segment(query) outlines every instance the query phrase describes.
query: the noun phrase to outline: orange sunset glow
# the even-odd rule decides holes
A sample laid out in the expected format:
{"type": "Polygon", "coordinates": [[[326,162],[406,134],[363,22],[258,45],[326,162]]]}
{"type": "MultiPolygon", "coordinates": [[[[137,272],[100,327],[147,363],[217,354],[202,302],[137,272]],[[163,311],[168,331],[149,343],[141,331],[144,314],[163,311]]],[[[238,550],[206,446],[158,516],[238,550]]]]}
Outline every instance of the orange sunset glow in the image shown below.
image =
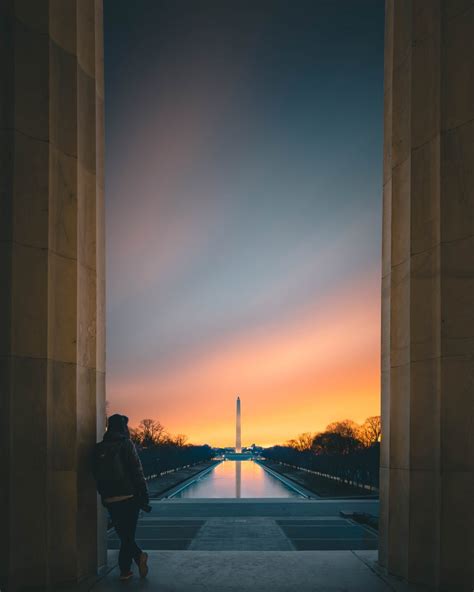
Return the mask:
{"type": "Polygon", "coordinates": [[[283,442],[299,432],[322,430],[331,421],[348,417],[358,422],[379,412],[379,301],[376,289],[377,278],[364,278],[363,283],[345,286],[340,294],[303,310],[283,324],[254,330],[213,345],[192,359],[183,360],[177,365],[109,386],[113,401],[113,411],[126,408],[132,426],[145,417],[158,418],[171,433],[186,433],[193,443],[207,443],[217,446],[233,446],[235,425],[234,403],[237,392],[241,397],[243,408],[243,446],[258,443],[265,446],[283,442]]]}

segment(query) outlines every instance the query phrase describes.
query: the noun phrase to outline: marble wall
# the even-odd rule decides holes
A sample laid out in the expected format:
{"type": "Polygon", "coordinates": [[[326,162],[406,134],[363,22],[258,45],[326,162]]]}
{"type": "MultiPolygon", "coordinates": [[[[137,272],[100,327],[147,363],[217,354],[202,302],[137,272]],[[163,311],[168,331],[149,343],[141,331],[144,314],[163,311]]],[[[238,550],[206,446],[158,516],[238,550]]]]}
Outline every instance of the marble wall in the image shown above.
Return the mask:
{"type": "Polygon", "coordinates": [[[474,5],[471,0],[387,0],[385,42],[385,108],[382,315],[382,414],[383,434],[381,468],[381,532],[379,560],[390,572],[440,591],[471,591],[474,587],[474,527],[471,508],[474,497],[474,52],[474,5]]]}
{"type": "Polygon", "coordinates": [[[103,518],[90,472],[90,451],[104,428],[105,377],[103,135],[103,73],[102,0],[6,0],[0,3],[0,278],[0,465],[2,469],[0,508],[0,589],[5,590],[36,589],[45,591],[59,582],[75,582],[95,572],[105,561],[103,518]]]}

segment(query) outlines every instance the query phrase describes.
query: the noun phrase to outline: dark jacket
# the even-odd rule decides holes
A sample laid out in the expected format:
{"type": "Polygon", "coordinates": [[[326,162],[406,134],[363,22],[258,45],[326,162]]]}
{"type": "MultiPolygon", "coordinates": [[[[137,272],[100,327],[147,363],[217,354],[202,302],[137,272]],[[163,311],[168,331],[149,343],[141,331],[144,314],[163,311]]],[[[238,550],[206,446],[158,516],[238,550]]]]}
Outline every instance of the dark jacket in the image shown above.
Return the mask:
{"type": "Polygon", "coordinates": [[[128,433],[111,432],[107,431],[104,436],[103,441],[97,444],[94,457],[94,476],[96,477],[97,489],[103,501],[105,498],[126,495],[134,495],[141,507],[146,506],[149,502],[148,490],[139,456],[133,443],[130,439],[128,433]],[[117,479],[112,480],[108,479],[103,479],[98,473],[97,468],[99,455],[103,452],[118,453],[123,470],[122,475],[117,479]]]}

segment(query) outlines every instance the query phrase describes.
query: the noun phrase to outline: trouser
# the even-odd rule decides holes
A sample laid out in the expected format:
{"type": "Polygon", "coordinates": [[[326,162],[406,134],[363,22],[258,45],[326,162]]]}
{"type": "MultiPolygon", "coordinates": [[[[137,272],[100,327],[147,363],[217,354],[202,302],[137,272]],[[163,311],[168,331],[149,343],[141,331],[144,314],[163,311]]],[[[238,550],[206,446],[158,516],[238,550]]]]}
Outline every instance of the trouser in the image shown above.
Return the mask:
{"type": "Polygon", "coordinates": [[[132,560],[138,561],[142,552],[135,541],[135,535],[139,512],[139,507],[136,498],[131,498],[126,500],[107,504],[111,517],[112,523],[121,542],[119,557],[119,567],[121,572],[125,572],[130,571],[132,560]]]}

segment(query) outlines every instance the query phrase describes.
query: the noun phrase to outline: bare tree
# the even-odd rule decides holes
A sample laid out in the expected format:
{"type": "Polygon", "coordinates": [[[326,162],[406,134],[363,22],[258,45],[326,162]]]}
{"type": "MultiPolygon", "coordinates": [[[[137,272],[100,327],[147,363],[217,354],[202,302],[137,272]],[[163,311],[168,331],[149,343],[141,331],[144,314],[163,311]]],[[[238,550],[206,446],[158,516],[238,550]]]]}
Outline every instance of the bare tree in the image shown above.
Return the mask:
{"type": "Polygon", "coordinates": [[[314,440],[315,434],[309,432],[305,432],[298,435],[297,438],[287,441],[286,445],[297,450],[302,452],[311,450],[314,440]]]}
{"type": "Polygon", "coordinates": [[[130,438],[134,444],[141,446],[142,444],[142,435],[139,429],[135,428],[129,428],[130,438]]]}
{"type": "Polygon", "coordinates": [[[326,428],[325,432],[334,433],[347,438],[353,438],[358,439],[360,426],[355,422],[349,419],[345,419],[345,420],[333,422],[329,424],[326,428]]]}
{"type": "Polygon", "coordinates": [[[184,434],[177,434],[176,436],[172,436],[170,439],[174,445],[178,446],[179,447],[183,447],[187,446],[188,436],[184,434]]]}
{"type": "Polygon", "coordinates": [[[381,437],[381,420],[380,416],[371,416],[366,419],[364,423],[359,430],[359,439],[363,442],[365,446],[369,447],[374,444],[380,441],[381,437]]]}
{"type": "Polygon", "coordinates": [[[140,438],[142,446],[147,447],[159,445],[164,437],[165,433],[165,429],[163,425],[157,420],[149,419],[143,419],[139,424],[137,431],[140,438]]]}
{"type": "Polygon", "coordinates": [[[350,454],[357,451],[362,447],[362,443],[358,438],[344,435],[334,431],[326,431],[316,435],[313,441],[312,449],[316,455],[327,455],[350,454]]]}

